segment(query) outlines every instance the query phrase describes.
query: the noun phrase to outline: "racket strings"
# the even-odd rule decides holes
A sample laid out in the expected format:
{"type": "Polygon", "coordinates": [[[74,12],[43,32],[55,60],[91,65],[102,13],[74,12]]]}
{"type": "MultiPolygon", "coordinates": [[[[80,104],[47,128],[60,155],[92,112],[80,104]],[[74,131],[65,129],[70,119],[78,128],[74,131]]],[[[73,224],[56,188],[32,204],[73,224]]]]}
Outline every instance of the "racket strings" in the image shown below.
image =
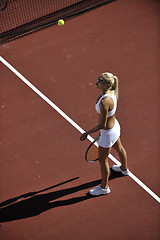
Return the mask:
{"type": "Polygon", "coordinates": [[[98,135],[95,140],[91,143],[86,152],[85,157],[86,161],[91,163],[97,161],[98,159],[98,148],[95,144],[97,141],[98,143],[99,137],[98,135]]]}

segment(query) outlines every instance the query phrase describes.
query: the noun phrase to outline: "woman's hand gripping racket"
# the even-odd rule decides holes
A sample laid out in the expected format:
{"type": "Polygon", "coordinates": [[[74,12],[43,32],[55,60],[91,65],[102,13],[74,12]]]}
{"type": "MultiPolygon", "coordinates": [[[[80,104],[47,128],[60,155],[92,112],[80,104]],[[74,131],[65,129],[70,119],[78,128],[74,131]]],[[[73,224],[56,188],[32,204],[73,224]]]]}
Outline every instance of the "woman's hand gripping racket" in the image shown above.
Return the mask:
{"type": "Polygon", "coordinates": [[[88,163],[92,163],[98,160],[98,146],[97,148],[96,143],[99,139],[100,135],[99,134],[89,146],[86,151],[85,156],[85,158],[88,163]]]}

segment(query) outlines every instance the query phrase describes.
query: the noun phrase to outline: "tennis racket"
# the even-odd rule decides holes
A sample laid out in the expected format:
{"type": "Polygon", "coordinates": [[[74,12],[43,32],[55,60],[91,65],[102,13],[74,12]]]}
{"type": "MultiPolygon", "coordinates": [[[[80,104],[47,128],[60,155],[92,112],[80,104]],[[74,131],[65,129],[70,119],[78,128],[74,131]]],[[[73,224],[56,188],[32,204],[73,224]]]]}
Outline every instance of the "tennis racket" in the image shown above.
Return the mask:
{"type": "Polygon", "coordinates": [[[100,135],[99,134],[89,146],[86,151],[85,155],[85,159],[88,163],[92,163],[97,161],[98,159],[98,146],[97,148],[96,143],[99,139],[100,135]]]}

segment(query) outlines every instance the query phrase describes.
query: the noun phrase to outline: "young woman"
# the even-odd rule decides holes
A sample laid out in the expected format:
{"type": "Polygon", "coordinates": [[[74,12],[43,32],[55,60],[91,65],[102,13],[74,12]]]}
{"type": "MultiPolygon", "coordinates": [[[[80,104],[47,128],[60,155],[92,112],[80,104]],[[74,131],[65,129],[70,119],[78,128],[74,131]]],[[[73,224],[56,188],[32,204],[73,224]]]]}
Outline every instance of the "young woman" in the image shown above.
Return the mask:
{"type": "Polygon", "coordinates": [[[125,175],[128,175],[127,162],[127,155],[125,150],[121,143],[120,136],[120,126],[116,118],[115,119],[115,114],[117,106],[118,92],[118,78],[111,73],[106,72],[101,74],[96,83],[96,87],[99,89],[100,93],[95,106],[96,110],[99,115],[99,121],[98,125],[82,134],[79,140],[83,141],[86,139],[88,134],[100,131],[100,136],[98,144],[99,146],[98,152],[102,178],[102,182],[101,185],[91,190],[90,189],[90,194],[96,196],[110,193],[110,189],[108,185],[108,181],[110,170],[108,160],[108,156],[110,152],[112,147],[117,151],[121,162],[121,166],[113,165],[112,168],[115,171],[120,172],[125,175]]]}

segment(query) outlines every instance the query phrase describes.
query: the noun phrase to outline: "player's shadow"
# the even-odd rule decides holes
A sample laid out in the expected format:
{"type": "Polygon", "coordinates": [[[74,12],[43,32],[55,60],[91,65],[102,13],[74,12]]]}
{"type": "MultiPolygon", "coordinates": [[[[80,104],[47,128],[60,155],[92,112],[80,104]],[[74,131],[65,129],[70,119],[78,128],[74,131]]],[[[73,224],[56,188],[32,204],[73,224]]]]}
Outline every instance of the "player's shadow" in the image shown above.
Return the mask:
{"type": "MultiPolygon", "coordinates": [[[[78,178],[79,177],[77,177],[61,183],[48,188],[44,189],[40,191],[27,193],[0,203],[0,222],[6,222],[21,219],[32,217],[41,214],[41,213],[53,208],[75,204],[86,200],[91,198],[93,197],[88,194],[78,197],[74,197],[64,200],[56,200],[58,199],[64,196],[65,196],[87,189],[94,187],[99,184],[101,183],[101,179],[100,179],[90,182],[73,187],[56,191],[44,194],[40,194],[40,193],[51,189],[56,187],[74,180],[78,178]]],[[[115,173],[115,172],[111,170],[111,174],[109,180],[111,180],[118,177],[122,177],[123,175],[119,173],[115,173]]]]}

